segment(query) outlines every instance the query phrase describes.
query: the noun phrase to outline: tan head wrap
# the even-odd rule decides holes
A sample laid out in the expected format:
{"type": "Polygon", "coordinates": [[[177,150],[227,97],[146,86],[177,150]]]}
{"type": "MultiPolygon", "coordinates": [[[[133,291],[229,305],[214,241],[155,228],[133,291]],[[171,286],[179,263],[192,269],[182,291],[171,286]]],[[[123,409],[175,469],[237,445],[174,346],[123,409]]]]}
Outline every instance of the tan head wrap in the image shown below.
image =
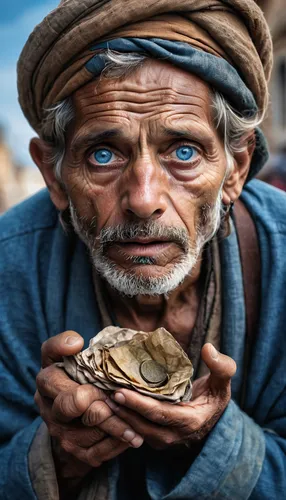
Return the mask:
{"type": "Polygon", "coordinates": [[[57,8],[53,11],[38,25],[30,36],[21,54],[18,65],[18,87],[20,104],[31,126],[40,134],[44,111],[70,95],[80,87],[92,79],[93,75],[86,69],[85,64],[93,55],[89,47],[102,40],[109,40],[119,37],[135,37],[147,38],[154,37],[188,43],[194,47],[227,60],[237,70],[247,86],[253,94],[258,107],[262,111],[266,109],[268,98],[267,84],[272,66],[272,44],[268,28],[262,12],[253,0],[90,0],[62,0],[57,8]]]}

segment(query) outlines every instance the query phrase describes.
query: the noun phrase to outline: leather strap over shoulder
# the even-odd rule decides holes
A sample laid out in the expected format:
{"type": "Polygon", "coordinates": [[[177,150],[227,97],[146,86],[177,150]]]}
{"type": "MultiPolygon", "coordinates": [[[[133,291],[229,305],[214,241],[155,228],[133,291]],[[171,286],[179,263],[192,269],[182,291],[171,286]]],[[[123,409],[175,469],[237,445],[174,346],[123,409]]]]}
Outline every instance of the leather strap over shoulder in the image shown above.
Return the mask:
{"type": "Polygon", "coordinates": [[[258,326],[259,319],[261,292],[261,262],[258,238],[255,224],[250,213],[242,201],[238,200],[235,205],[234,216],[238,239],[241,259],[245,300],[246,322],[246,337],[244,367],[244,377],[241,395],[241,406],[244,406],[246,386],[246,381],[249,369],[249,364],[251,352],[258,326]]]}

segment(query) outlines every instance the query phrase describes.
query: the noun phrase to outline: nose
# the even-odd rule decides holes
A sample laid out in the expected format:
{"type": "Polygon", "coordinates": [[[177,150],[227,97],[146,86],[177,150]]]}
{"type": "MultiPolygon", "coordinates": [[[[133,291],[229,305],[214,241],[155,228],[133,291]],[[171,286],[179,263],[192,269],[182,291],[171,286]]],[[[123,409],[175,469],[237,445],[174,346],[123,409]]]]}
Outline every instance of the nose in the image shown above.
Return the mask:
{"type": "Polygon", "coordinates": [[[149,156],[145,155],[140,158],[133,163],[128,170],[127,176],[123,181],[123,187],[122,208],[125,213],[134,217],[144,219],[156,219],[161,217],[167,209],[167,201],[166,180],[165,175],[161,166],[156,164],[149,156]]]}

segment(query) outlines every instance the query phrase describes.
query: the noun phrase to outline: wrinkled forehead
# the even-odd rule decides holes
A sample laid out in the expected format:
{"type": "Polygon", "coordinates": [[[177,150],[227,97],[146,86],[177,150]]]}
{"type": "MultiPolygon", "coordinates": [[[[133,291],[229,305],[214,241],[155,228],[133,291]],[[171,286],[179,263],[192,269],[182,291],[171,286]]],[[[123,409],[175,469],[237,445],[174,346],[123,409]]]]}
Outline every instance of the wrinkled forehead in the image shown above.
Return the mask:
{"type": "Polygon", "coordinates": [[[161,110],[171,109],[172,106],[177,108],[192,107],[204,113],[210,119],[213,93],[209,85],[200,78],[168,63],[151,59],[147,59],[142,65],[123,77],[117,78],[110,78],[103,75],[82,87],[72,95],[77,119],[89,112],[106,113],[111,110],[148,113],[148,109],[155,108],[157,113],[161,110]]]}

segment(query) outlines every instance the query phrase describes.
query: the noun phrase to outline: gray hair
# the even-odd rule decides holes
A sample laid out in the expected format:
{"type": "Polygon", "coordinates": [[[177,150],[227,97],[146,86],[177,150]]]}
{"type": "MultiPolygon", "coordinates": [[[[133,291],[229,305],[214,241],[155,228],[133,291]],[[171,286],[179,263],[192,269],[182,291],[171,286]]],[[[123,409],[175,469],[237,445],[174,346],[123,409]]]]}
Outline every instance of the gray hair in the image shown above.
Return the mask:
{"type": "MultiPolygon", "coordinates": [[[[213,97],[212,104],[215,126],[218,130],[224,142],[225,151],[227,162],[226,176],[230,173],[233,167],[233,157],[235,153],[244,151],[248,147],[244,138],[262,122],[263,116],[258,112],[255,116],[248,118],[242,116],[241,113],[237,112],[218,91],[213,90],[213,97]]],[[[42,128],[42,137],[51,145],[52,151],[50,160],[54,167],[56,178],[61,182],[61,175],[62,165],[65,154],[65,135],[68,128],[75,116],[73,105],[71,97],[68,97],[53,107],[47,110],[42,128]]],[[[102,72],[101,78],[109,78],[120,79],[124,78],[133,72],[145,62],[148,58],[144,55],[136,53],[123,54],[108,49],[102,55],[105,60],[105,67],[102,72]]]]}

